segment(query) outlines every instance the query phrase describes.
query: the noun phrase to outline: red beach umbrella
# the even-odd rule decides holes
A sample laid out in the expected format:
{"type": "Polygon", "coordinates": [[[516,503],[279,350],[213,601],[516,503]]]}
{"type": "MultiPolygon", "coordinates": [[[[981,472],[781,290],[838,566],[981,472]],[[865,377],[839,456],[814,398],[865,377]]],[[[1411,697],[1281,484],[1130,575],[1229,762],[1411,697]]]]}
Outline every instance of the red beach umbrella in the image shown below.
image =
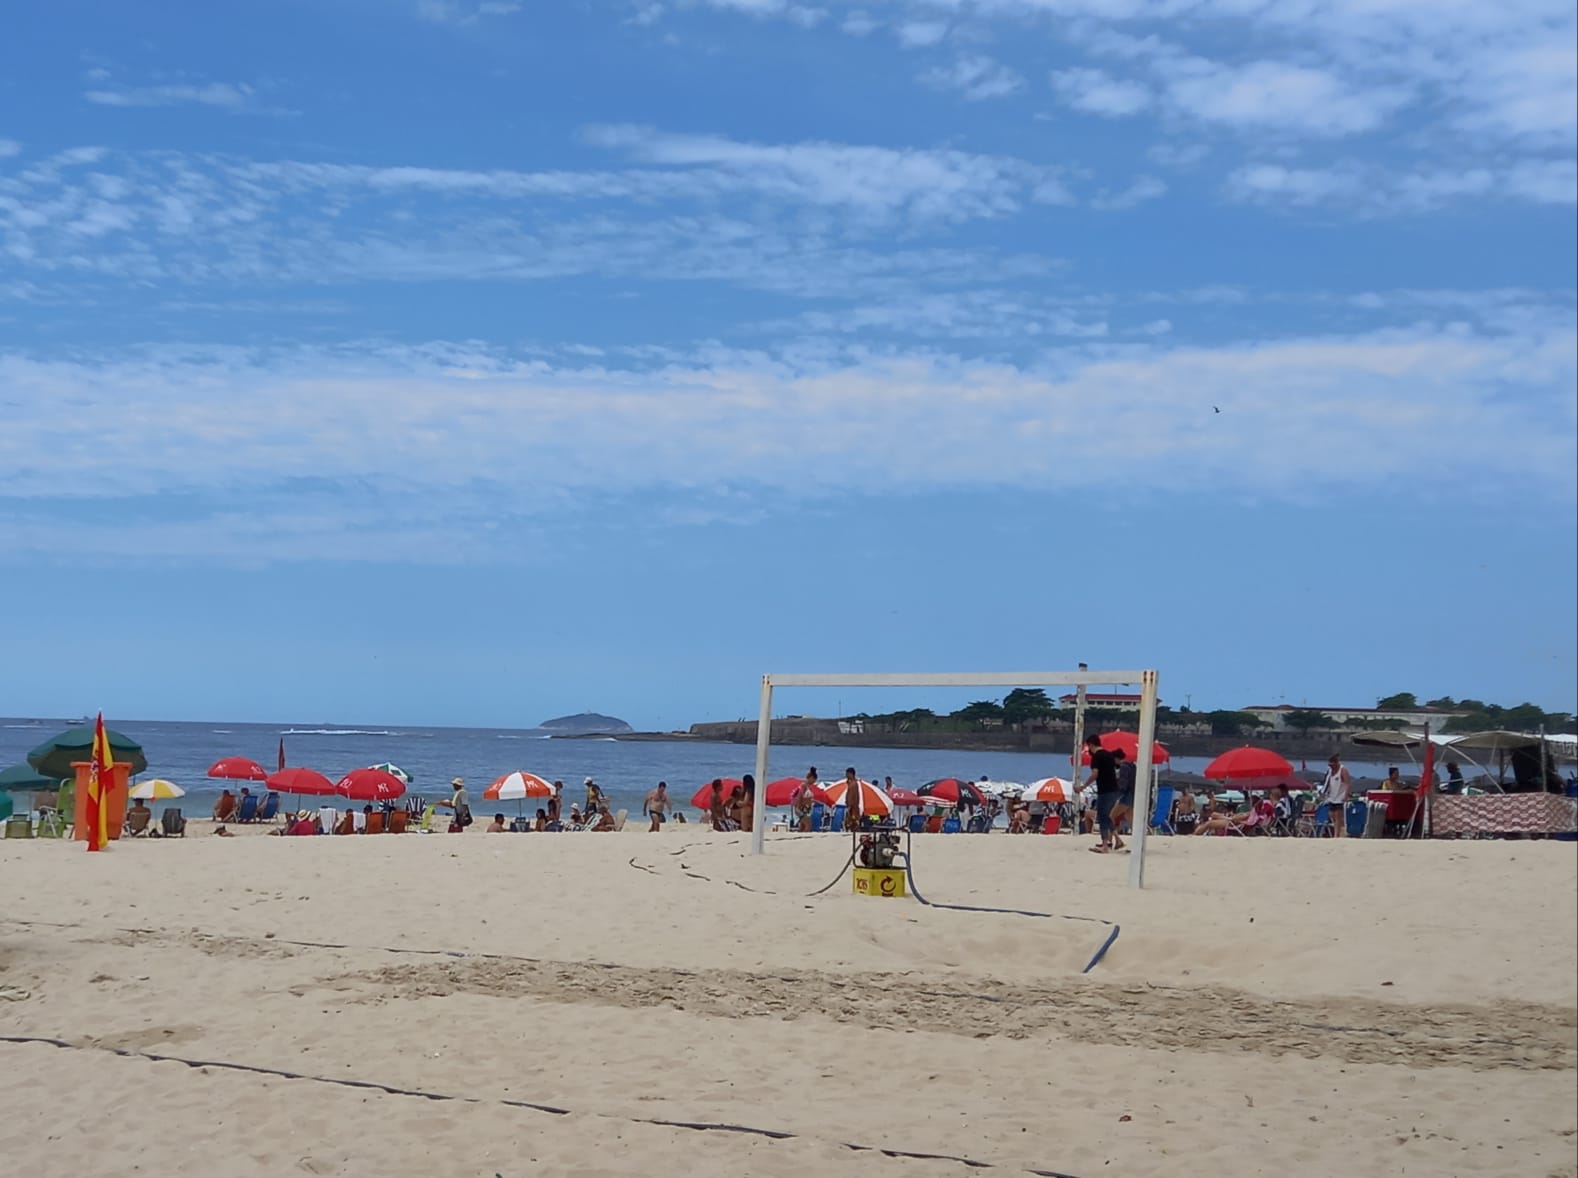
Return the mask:
{"type": "MultiPolygon", "coordinates": [[[[768,783],[766,790],[766,805],[770,807],[782,807],[792,805],[794,797],[804,780],[799,777],[787,777],[768,783]]],[[[813,785],[813,797],[818,801],[826,802],[825,793],[820,785],[813,785]]],[[[710,782],[707,790],[710,795],[710,782]]]]}
{"type": "MultiPolygon", "coordinates": [[[[1126,760],[1137,763],[1139,750],[1138,743],[1138,734],[1125,731],[1113,731],[1100,734],[1101,747],[1111,751],[1123,750],[1126,760]]],[[[1153,741],[1153,764],[1167,763],[1170,759],[1170,754],[1164,745],[1158,741],[1153,741]]],[[[1081,764],[1089,766],[1090,762],[1090,754],[1088,748],[1081,753],[1081,764]]]]}
{"type": "Polygon", "coordinates": [[[265,780],[271,790],[296,794],[328,796],[336,794],[336,786],[323,775],[309,768],[299,767],[292,767],[267,776],[265,780]]]}
{"type": "MultiPolygon", "coordinates": [[[[708,809],[711,803],[712,791],[712,782],[708,781],[692,796],[691,805],[700,809],[708,809]]],[[[728,799],[731,795],[733,790],[743,784],[740,779],[732,778],[721,778],[723,798],[728,799]]]]}
{"type": "Polygon", "coordinates": [[[895,786],[891,791],[886,791],[895,806],[916,807],[924,805],[928,799],[913,791],[895,786]]]}
{"type": "Polygon", "coordinates": [[[208,768],[207,774],[210,778],[245,781],[267,781],[268,775],[266,770],[259,762],[240,756],[233,756],[220,759],[208,768]]]}
{"type": "Polygon", "coordinates": [[[962,796],[977,806],[984,805],[984,797],[974,783],[956,778],[945,778],[931,781],[921,786],[916,792],[927,797],[955,805],[959,804],[962,796]]]}
{"type": "Polygon", "coordinates": [[[1202,775],[1213,780],[1235,779],[1284,778],[1293,775],[1294,769],[1290,762],[1271,750],[1246,745],[1219,755],[1207,765],[1202,775]]]}
{"type": "Polygon", "coordinates": [[[352,770],[333,786],[335,792],[352,800],[363,801],[384,801],[399,797],[406,791],[405,783],[391,774],[382,770],[370,768],[352,770]]]}

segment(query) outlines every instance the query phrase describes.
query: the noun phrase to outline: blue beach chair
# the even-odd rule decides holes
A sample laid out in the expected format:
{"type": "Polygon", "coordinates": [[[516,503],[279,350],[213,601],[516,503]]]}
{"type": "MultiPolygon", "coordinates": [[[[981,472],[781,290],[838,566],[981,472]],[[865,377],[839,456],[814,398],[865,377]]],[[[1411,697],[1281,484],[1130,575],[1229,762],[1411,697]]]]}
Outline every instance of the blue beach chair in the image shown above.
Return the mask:
{"type": "Polygon", "coordinates": [[[825,829],[824,823],[827,815],[827,806],[821,802],[814,802],[810,812],[810,825],[812,831],[820,831],[825,829]]]}
{"type": "Polygon", "coordinates": [[[911,833],[921,833],[924,829],[926,818],[924,814],[917,813],[909,817],[908,822],[908,828],[911,833]]]}
{"type": "Polygon", "coordinates": [[[835,831],[840,831],[843,829],[846,815],[846,805],[839,804],[834,806],[831,812],[831,819],[827,829],[835,831]]]}
{"type": "Polygon", "coordinates": [[[956,813],[946,818],[942,826],[942,833],[948,834],[961,833],[962,829],[961,823],[956,813]]]}
{"type": "Polygon", "coordinates": [[[1153,832],[1171,835],[1175,835],[1176,831],[1171,822],[1171,816],[1175,792],[1173,786],[1162,786],[1157,789],[1150,816],[1150,828],[1153,832]]]}
{"type": "Polygon", "coordinates": [[[257,795],[249,794],[242,798],[234,819],[235,823],[249,823],[257,821],[259,799],[257,795]]]}
{"type": "Polygon", "coordinates": [[[280,795],[276,792],[270,791],[257,812],[257,821],[262,822],[272,821],[278,813],[280,806],[280,795]]]}

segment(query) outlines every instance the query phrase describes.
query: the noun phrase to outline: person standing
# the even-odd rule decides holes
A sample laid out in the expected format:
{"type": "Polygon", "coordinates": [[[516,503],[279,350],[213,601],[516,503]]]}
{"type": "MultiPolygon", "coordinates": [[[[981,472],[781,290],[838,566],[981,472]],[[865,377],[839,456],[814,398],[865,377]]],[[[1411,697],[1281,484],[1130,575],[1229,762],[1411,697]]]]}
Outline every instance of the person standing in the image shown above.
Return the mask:
{"type": "Polygon", "coordinates": [[[1096,853],[1108,853],[1114,850],[1114,831],[1112,813],[1120,795],[1116,760],[1111,751],[1102,747],[1099,736],[1093,733],[1084,739],[1090,759],[1091,772],[1087,778],[1085,785],[1096,784],[1096,814],[1100,842],[1090,849],[1096,853]]]}
{"type": "Polygon", "coordinates": [[[855,767],[846,768],[844,801],[846,808],[844,828],[849,831],[859,830],[861,818],[861,802],[859,780],[855,767]]]}
{"type": "Polygon", "coordinates": [[[461,833],[472,821],[468,796],[462,777],[457,777],[452,780],[452,798],[447,802],[434,803],[436,807],[442,807],[450,809],[453,815],[452,831],[461,833]]]}
{"type": "Polygon", "coordinates": [[[1116,761],[1119,787],[1119,797],[1113,808],[1114,849],[1122,850],[1125,845],[1121,838],[1122,825],[1130,820],[1134,808],[1137,768],[1122,749],[1115,749],[1113,755],[1116,761]]]}
{"type": "Polygon", "coordinates": [[[816,768],[813,766],[808,769],[802,782],[795,792],[792,801],[797,823],[797,829],[802,832],[812,832],[811,819],[818,789],[816,768]]]}
{"type": "Polygon", "coordinates": [[[667,818],[667,812],[671,804],[667,792],[666,782],[660,781],[655,788],[646,795],[643,806],[643,813],[649,817],[651,822],[649,832],[659,832],[667,818]]]}
{"type": "Polygon", "coordinates": [[[602,805],[605,799],[601,789],[592,777],[587,776],[584,781],[586,796],[584,810],[588,813],[594,813],[598,807],[602,805]]]}
{"type": "Polygon", "coordinates": [[[1333,753],[1328,760],[1328,770],[1323,784],[1321,804],[1317,811],[1317,826],[1329,820],[1333,828],[1335,838],[1346,838],[1346,806],[1351,790],[1351,777],[1346,767],[1341,764],[1340,754],[1333,753]],[[1325,817],[1321,815],[1320,810],[1325,810],[1325,817]]]}
{"type": "Polygon", "coordinates": [[[564,784],[561,780],[555,780],[553,784],[553,792],[548,800],[547,809],[547,817],[550,825],[556,825],[562,823],[562,812],[564,784]]]}
{"type": "Polygon", "coordinates": [[[755,799],[755,780],[753,774],[746,774],[743,778],[735,818],[740,830],[750,832],[754,831],[755,799]]]}
{"type": "Polygon", "coordinates": [[[725,833],[728,829],[728,809],[729,797],[724,794],[722,779],[714,779],[711,785],[711,791],[708,807],[712,830],[725,833]]]}

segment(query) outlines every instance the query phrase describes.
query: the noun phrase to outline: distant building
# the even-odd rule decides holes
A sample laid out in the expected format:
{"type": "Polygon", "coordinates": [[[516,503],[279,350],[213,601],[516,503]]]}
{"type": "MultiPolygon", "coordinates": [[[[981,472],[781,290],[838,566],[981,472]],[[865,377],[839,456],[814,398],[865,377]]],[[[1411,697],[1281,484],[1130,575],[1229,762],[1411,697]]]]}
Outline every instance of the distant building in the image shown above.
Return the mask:
{"type": "Polygon", "coordinates": [[[1273,706],[1260,705],[1244,707],[1238,710],[1254,716],[1278,731],[1288,731],[1285,721],[1286,714],[1295,711],[1317,712],[1330,717],[1339,725],[1361,724],[1367,721],[1401,721],[1409,729],[1419,729],[1428,723],[1433,731],[1440,732],[1448,720],[1467,713],[1457,711],[1422,707],[1411,709],[1389,709],[1338,707],[1281,704],[1273,706]]]}
{"type": "Polygon", "coordinates": [[[865,731],[865,720],[838,720],[838,726],[840,734],[847,735],[862,735],[865,731]]]}
{"type": "MultiPolygon", "coordinates": [[[[1086,706],[1091,709],[1100,708],[1123,710],[1138,710],[1141,705],[1141,694],[1107,693],[1086,693],[1086,706]]],[[[1068,693],[1059,697],[1058,703],[1065,708],[1076,706],[1078,699],[1077,693],[1068,693]]]]}

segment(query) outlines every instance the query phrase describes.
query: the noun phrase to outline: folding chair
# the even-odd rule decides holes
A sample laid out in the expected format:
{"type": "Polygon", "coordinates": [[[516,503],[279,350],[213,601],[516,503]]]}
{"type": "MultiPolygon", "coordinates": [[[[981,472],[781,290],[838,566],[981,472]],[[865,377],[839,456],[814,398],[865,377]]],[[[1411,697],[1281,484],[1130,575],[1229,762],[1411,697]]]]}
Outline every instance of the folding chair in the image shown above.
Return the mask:
{"type": "Polygon", "coordinates": [[[1172,822],[1172,811],[1176,789],[1172,786],[1161,786],[1156,791],[1149,820],[1149,829],[1153,832],[1161,834],[1176,835],[1176,830],[1172,822]]]}

